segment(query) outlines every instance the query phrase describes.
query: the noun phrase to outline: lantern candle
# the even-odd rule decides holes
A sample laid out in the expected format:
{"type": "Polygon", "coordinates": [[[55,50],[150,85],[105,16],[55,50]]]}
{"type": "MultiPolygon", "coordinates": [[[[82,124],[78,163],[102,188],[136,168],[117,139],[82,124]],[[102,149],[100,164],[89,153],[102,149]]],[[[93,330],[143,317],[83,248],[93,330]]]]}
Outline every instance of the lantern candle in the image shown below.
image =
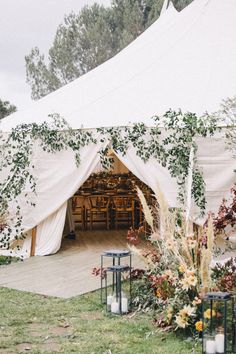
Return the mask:
{"type": "Polygon", "coordinates": [[[115,301],[114,300],[111,304],[111,312],[114,313],[119,313],[119,303],[115,301]]]}
{"type": "Polygon", "coordinates": [[[216,345],[215,340],[207,340],[206,343],[206,354],[215,354],[216,352],[216,345]]]}
{"type": "Polygon", "coordinates": [[[224,353],[224,341],[225,339],[224,334],[220,333],[218,333],[217,335],[216,333],[215,340],[216,348],[216,352],[220,354],[223,353],[224,353]]]}
{"type": "Polygon", "coordinates": [[[107,296],[107,310],[110,311],[111,311],[111,306],[113,297],[111,294],[107,296]]]}
{"type": "Polygon", "coordinates": [[[127,313],[128,311],[128,300],[126,296],[122,297],[122,303],[121,301],[122,309],[122,313],[127,313]]]}

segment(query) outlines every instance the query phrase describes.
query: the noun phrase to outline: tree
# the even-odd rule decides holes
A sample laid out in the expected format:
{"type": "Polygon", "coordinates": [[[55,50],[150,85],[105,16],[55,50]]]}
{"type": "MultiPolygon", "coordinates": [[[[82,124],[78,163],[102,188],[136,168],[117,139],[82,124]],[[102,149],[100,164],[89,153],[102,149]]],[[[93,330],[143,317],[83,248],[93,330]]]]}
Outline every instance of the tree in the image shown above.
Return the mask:
{"type": "Polygon", "coordinates": [[[38,99],[73,80],[87,72],[117,53],[116,34],[114,30],[113,20],[110,8],[95,4],[90,7],[87,6],[82,9],[79,15],[72,13],[64,17],[64,23],[58,26],[53,44],[49,51],[49,62],[48,67],[45,63],[45,59],[37,47],[33,49],[29,55],[25,57],[26,63],[27,82],[30,84],[32,92],[31,94],[33,99],[38,99]]]}
{"type": "Polygon", "coordinates": [[[16,111],[16,106],[15,106],[8,101],[4,101],[0,99],[0,119],[1,119],[16,111]]]}
{"type": "Polygon", "coordinates": [[[194,0],[172,0],[173,3],[175,7],[178,11],[180,11],[192,2],[194,0]]]}
{"type": "MultiPolygon", "coordinates": [[[[49,50],[48,59],[48,66],[45,62],[45,58],[37,47],[33,48],[29,54],[25,57],[26,63],[26,73],[27,81],[31,87],[31,97],[36,100],[66,84],[94,68],[113,56],[133,40],[140,34],[153,22],[158,18],[163,4],[163,0],[113,0],[110,7],[106,7],[96,4],[84,7],[79,14],[72,13],[65,16],[64,22],[58,26],[52,46],[49,50]]],[[[174,5],[179,9],[181,9],[193,0],[174,0],[174,5]]]]}

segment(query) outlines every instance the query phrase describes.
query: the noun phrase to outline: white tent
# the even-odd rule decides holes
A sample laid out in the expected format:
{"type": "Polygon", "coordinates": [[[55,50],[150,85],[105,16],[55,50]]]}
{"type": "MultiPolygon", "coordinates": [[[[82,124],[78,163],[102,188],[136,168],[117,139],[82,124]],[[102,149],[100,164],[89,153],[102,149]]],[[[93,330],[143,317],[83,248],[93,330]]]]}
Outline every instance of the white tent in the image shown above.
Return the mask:
{"type": "MultiPolygon", "coordinates": [[[[200,114],[206,111],[211,112],[218,109],[222,99],[236,94],[236,32],[235,28],[236,18],[236,0],[196,0],[179,14],[171,5],[151,27],[116,56],[85,75],[34,103],[26,110],[17,112],[3,120],[1,128],[6,131],[18,124],[35,122],[39,123],[47,120],[48,114],[57,113],[63,116],[73,128],[91,128],[113,126],[124,126],[131,122],[142,121],[147,124],[152,125],[151,116],[164,113],[169,108],[187,110],[200,114]]],[[[52,155],[43,153],[39,147],[35,151],[33,156],[37,181],[37,195],[36,206],[34,209],[22,201],[23,225],[25,231],[30,230],[37,225],[36,255],[44,255],[56,252],[60,246],[66,211],[66,202],[93,171],[99,161],[98,151],[106,142],[83,148],[81,152],[81,163],[78,169],[75,165],[73,154],[67,151],[52,155]]],[[[198,161],[203,170],[206,186],[206,194],[208,202],[208,210],[216,211],[222,197],[226,195],[235,180],[233,170],[236,166],[230,152],[226,151],[224,142],[218,137],[199,140],[198,161]]],[[[151,159],[146,165],[130,148],[125,156],[118,156],[125,165],[139,178],[154,190],[158,182],[166,196],[169,205],[176,205],[177,186],[175,181],[170,176],[168,171],[151,159]]],[[[25,256],[29,255],[30,235],[24,243],[22,254],[25,256]]]]}
{"type": "Polygon", "coordinates": [[[123,126],[131,122],[141,121],[150,123],[150,117],[157,114],[162,114],[170,108],[193,112],[200,114],[217,110],[222,99],[235,95],[236,89],[236,33],[235,29],[236,17],[236,0],[195,0],[178,15],[172,7],[165,13],[146,31],[135,41],[113,58],[78,79],[36,102],[27,109],[14,114],[3,122],[2,129],[7,130],[16,123],[37,121],[42,122],[48,114],[57,112],[64,116],[73,128],[89,128],[105,126],[123,126]]]}

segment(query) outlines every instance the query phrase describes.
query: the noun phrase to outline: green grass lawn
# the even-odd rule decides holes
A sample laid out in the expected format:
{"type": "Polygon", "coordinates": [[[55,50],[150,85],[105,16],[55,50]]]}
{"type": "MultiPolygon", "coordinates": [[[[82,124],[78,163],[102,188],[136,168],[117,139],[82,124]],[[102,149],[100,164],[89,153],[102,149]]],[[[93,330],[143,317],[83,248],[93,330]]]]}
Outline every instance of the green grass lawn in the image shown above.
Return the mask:
{"type": "Polygon", "coordinates": [[[161,333],[152,323],[151,315],[138,313],[120,316],[107,315],[100,303],[100,293],[96,292],[66,300],[57,298],[43,296],[4,288],[0,288],[0,312],[1,316],[0,329],[0,353],[66,353],[97,354],[101,353],[112,354],[131,354],[152,353],[169,354],[200,353],[200,346],[195,347],[193,342],[178,338],[173,334],[161,333]]]}

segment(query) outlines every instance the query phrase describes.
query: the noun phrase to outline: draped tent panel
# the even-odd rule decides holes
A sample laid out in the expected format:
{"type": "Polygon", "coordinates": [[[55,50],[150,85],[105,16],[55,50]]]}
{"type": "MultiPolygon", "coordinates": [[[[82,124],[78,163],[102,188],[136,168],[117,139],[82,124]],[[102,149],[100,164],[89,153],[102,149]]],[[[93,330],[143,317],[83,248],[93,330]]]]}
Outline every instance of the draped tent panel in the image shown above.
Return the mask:
{"type": "Polygon", "coordinates": [[[65,218],[67,206],[67,201],[54,213],[48,217],[42,222],[41,222],[37,228],[37,236],[36,243],[35,256],[42,256],[56,253],[60,249],[61,245],[62,235],[64,227],[65,222],[65,218]]]}
{"type": "MultiPolygon", "coordinates": [[[[78,189],[92,173],[100,160],[99,150],[107,145],[107,142],[100,142],[99,135],[94,132],[94,136],[98,140],[97,144],[90,144],[80,149],[80,164],[76,167],[75,157],[75,153],[69,150],[62,151],[55,153],[50,153],[44,152],[40,146],[36,145],[34,151],[32,161],[35,167],[32,173],[36,180],[36,195],[30,191],[27,200],[22,195],[21,201],[22,228],[25,234],[37,225],[37,231],[35,255],[43,255],[55,253],[60,247],[65,220],[65,216],[67,201],[78,189]],[[32,207],[29,201],[35,203],[35,207],[32,207]]],[[[28,234],[22,247],[21,254],[24,257],[30,257],[31,234],[28,234]]],[[[11,253],[19,256],[19,251],[11,253]]],[[[10,254],[9,251],[0,251],[6,254],[10,254]]]]}
{"type": "MultiPolygon", "coordinates": [[[[215,137],[199,138],[196,141],[198,147],[197,158],[197,162],[201,172],[202,171],[205,183],[205,194],[207,203],[206,208],[206,214],[205,218],[199,218],[200,210],[195,206],[193,200],[191,203],[191,214],[195,222],[202,224],[207,216],[207,212],[217,213],[220,205],[223,198],[227,198],[233,185],[236,181],[235,173],[236,167],[236,159],[233,157],[232,152],[225,149],[224,132],[217,134],[215,137]]],[[[158,186],[159,186],[164,195],[167,202],[170,207],[174,207],[178,206],[178,202],[177,198],[178,194],[178,187],[175,179],[171,177],[167,168],[161,166],[155,159],[151,159],[145,162],[138,156],[137,156],[133,147],[129,147],[126,154],[124,156],[120,153],[116,154],[126,167],[142,181],[145,183],[155,192],[158,186]]]]}
{"type": "MultiPolygon", "coordinates": [[[[38,153],[34,160],[35,167],[33,173],[36,179],[36,198],[32,194],[32,199],[35,203],[37,205],[33,208],[28,205],[25,209],[22,210],[23,216],[23,227],[25,231],[29,230],[43,221],[49,216],[58,210],[76,191],[84,182],[92,172],[100,159],[98,153],[100,149],[106,145],[106,141],[101,143],[98,138],[98,144],[90,144],[80,149],[80,158],[81,160],[79,166],[76,166],[75,159],[75,153],[69,150],[64,150],[53,154],[44,152],[38,146],[38,153]]],[[[95,132],[94,137],[100,137],[95,132]]]]}
{"type": "MultiPolygon", "coordinates": [[[[35,254],[40,255],[51,254],[57,252],[60,247],[63,230],[64,226],[67,200],[74,195],[77,190],[97,167],[100,161],[99,150],[109,145],[109,140],[100,142],[99,136],[94,129],[93,133],[97,138],[97,144],[91,144],[81,149],[80,155],[81,159],[80,165],[76,167],[74,153],[68,150],[52,154],[43,152],[41,148],[37,147],[33,160],[35,166],[34,173],[37,181],[36,192],[35,207],[26,204],[22,209],[23,220],[22,225],[25,233],[37,225],[37,236],[35,254]]],[[[198,138],[196,142],[198,146],[197,159],[199,168],[203,173],[206,186],[207,212],[217,212],[223,197],[227,197],[232,186],[235,181],[235,177],[236,161],[233,157],[231,152],[225,149],[224,132],[217,133],[215,137],[202,138],[198,138]]],[[[145,183],[155,192],[159,185],[170,207],[175,207],[179,206],[178,199],[178,187],[175,178],[172,178],[167,168],[162,166],[153,158],[149,159],[146,163],[137,155],[134,147],[130,144],[124,156],[119,152],[115,154],[125,166],[129,170],[141,180],[145,183]]],[[[195,208],[192,200],[192,215],[197,223],[201,224],[204,220],[198,218],[199,214],[199,210],[195,208]]],[[[28,236],[23,247],[25,253],[25,257],[29,256],[30,242],[28,236]]]]}
{"type": "MultiPolygon", "coordinates": [[[[198,148],[197,157],[198,164],[203,173],[205,183],[207,206],[207,212],[209,211],[215,213],[217,213],[218,210],[223,198],[227,199],[230,193],[230,190],[236,182],[236,176],[234,171],[236,170],[236,160],[233,156],[232,152],[226,149],[224,132],[222,132],[213,137],[203,138],[198,138],[197,141],[198,148]]],[[[199,211],[195,210],[195,216],[199,215],[199,211]]]]}
{"type": "Polygon", "coordinates": [[[125,166],[136,176],[153,190],[153,192],[157,191],[157,186],[159,186],[163,192],[167,201],[169,206],[172,207],[176,206],[177,197],[178,191],[177,185],[175,179],[171,178],[171,177],[167,168],[163,167],[153,158],[152,158],[145,162],[138,156],[137,156],[134,148],[130,146],[127,152],[124,156],[120,153],[116,154],[125,166]]]}

